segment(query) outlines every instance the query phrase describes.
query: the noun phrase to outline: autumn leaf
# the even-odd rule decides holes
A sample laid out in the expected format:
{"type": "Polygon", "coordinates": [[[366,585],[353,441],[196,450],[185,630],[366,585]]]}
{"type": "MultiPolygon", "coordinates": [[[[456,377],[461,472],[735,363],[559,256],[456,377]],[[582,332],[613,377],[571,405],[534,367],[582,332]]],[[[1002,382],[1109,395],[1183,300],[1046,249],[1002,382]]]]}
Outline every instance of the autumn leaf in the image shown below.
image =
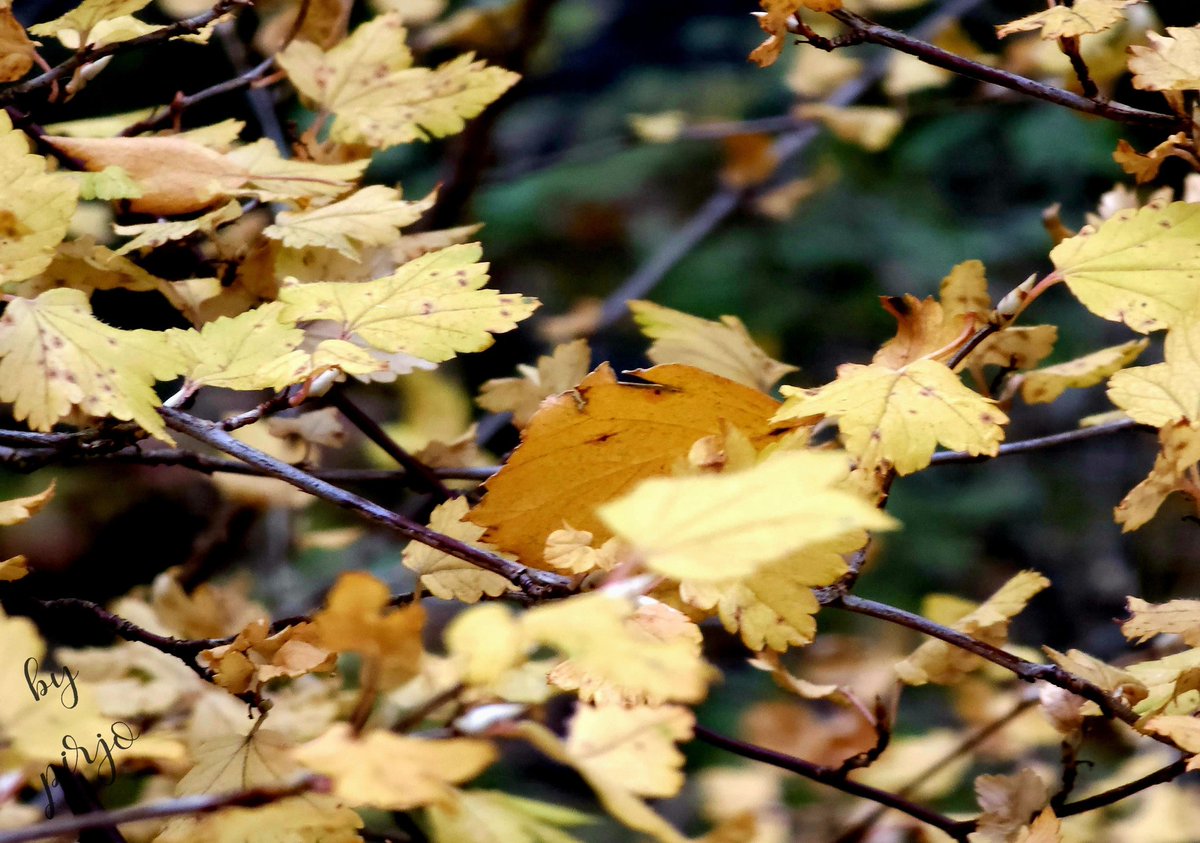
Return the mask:
{"type": "Polygon", "coordinates": [[[777,60],[789,35],[788,28],[788,19],[803,9],[819,12],[830,12],[842,8],[842,0],[760,0],[761,13],[757,13],[760,27],[769,37],[750,54],[749,59],[761,67],[768,67],[777,60]]]}
{"type": "Polygon", "coordinates": [[[1063,839],[1061,823],[1051,807],[1045,807],[1031,825],[1021,831],[1014,843],[1062,843],[1063,839]]]}
{"type": "MultiPolygon", "coordinates": [[[[1010,620],[1021,612],[1030,599],[1049,585],[1049,581],[1036,572],[1023,571],[1012,578],[986,601],[978,605],[955,599],[952,606],[946,607],[958,618],[938,617],[938,622],[997,647],[1005,645],[1010,620]]],[[[896,672],[906,684],[921,685],[931,682],[939,684],[953,684],[962,678],[966,673],[979,667],[983,662],[981,657],[956,648],[940,639],[925,642],[907,658],[896,665],[896,672]]]]}
{"type": "Polygon", "coordinates": [[[817,121],[826,126],[835,137],[871,152],[879,152],[888,147],[903,125],[903,118],[897,109],[880,106],[837,106],[825,103],[814,103],[799,106],[794,112],[799,119],[817,121]]]}
{"type": "Polygon", "coordinates": [[[982,811],[971,839],[977,843],[1003,843],[1013,837],[1019,830],[1027,825],[1029,817],[1046,806],[1051,794],[1046,782],[1030,768],[1024,766],[1017,773],[1010,775],[980,775],[974,781],[977,800],[982,811]]]}
{"type": "Polygon", "coordinates": [[[381,684],[387,687],[394,686],[417,674],[423,653],[421,634],[426,616],[419,602],[401,608],[390,608],[391,596],[386,585],[366,572],[352,571],[341,575],[327,596],[324,607],[312,617],[314,636],[308,640],[319,647],[339,652],[355,652],[376,663],[381,674],[381,684]]]}
{"type": "Polygon", "coordinates": [[[1100,350],[1076,359],[1029,372],[1024,376],[1021,386],[1023,399],[1030,404],[1054,402],[1067,388],[1085,388],[1100,383],[1135,360],[1148,345],[1148,340],[1143,339],[1100,350]]]}
{"type": "Polygon", "coordinates": [[[496,843],[576,843],[576,839],[560,830],[596,822],[593,817],[560,805],[520,797],[499,791],[473,789],[455,791],[451,799],[430,806],[426,809],[433,843],[461,843],[465,841],[492,841],[496,843]]]}
{"type": "Polygon", "coordinates": [[[629,542],[649,569],[677,580],[713,582],[746,577],[763,565],[825,542],[833,542],[866,529],[894,530],[899,524],[863,499],[837,487],[849,475],[850,465],[845,455],[790,451],[772,456],[750,469],[707,476],[646,479],[625,496],[600,506],[596,514],[614,534],[629,542]]]}
{"type": "Polygon", "coordinates": [[[334,797],[321,794],[310,794],[281,800],[254,808],[233,808],[198,817],[189,817],[170,821],[152,843],[243,843],[252,839],[256,843],[298,843],[302,841],[319,841],[323,843],[359,843],[363,839],[357,831],[363,827],[363,821],[356,813],[338,802],[334,797]]]}
{"type": "Polygon", "coordinates": [[[34,62],[35,44],[28,37],[24,29],[14,16],[11,6],[6,5],[0,9],[0,82],[11,82],[21,79],[32,67],[34,62]]]}
{"type": "Polygon", "coordinates": [[[1121,630],[1126,638],[1137,643],[1143,643],[1160,634],[1179,634],[1185,643],[1192,647],[1200,646],[1200,600],[1179,599],[1160,604],[1152,604],[1137,597],[1129,597],[1126,605],[1132,617],[1122,623],[1121,630]]]}
{"type": "MultiPolygon", "coordinates": [[[[1147,696],[1147,688],[1128,671],[1113,666],[1077,649],[1071,649],[1064,653],[1059,652],[1047,646],[1042,646],[1044,651],[1054,663],[1064,670],[1089,682],[1131,705],[1135,705],[1147,696]]],[[[1095,703],[1077,698],[1081,706],[1080,713],[1085,716],[1097,716],[1103,714],[1095,703]]]]}
{"type": "Polygon", "coordinates": [[[108,326],[93,317],[86,294],[75,289],[51,289],[32,300],[13,299],[0,317],[0,401],[12,402],[14,417],[39,430],[49,430],[76,407],[88,414],[135,421],[154,436],[172,442],[155,408],[160,404],[153,388],[154,381],[172,379],[180,370],[180,359],[161,333],[147,330],[121,331],[108,326]]]}
{"type": "Polygon", "coordinates": [[[77,203],[78,187],[76,181],[67,174],[48,172],[47,160],[29,152],[29,142],[24,133],[14,129],[8,114],[0,114],[0,283],[20,281],[39,273],[51,262],[55,248],[63,239],[77,203]]]}
{"type": "Polygon", "coordinates": [[[245,174],[246,184],[239,193],[253,196],[263,202],[335,197],[350,192],[361,178],[371,159],[366,158],[339,163],[323,163],[282,157],[274,142],[265,137],[252,143],[238,146],[226,152],[225,157],[234,168],[245,174]]]}
{"type": "Polygon", "coordinates": [[[742,430],[758,448],[778,439],[788,427],[775,428],[768,422],[779,403],[759,392],[698,369],[681,365],[660,366],[636,373],[650,384],[619,383],[609,366],[603,363],[572,391],[544,401],[522,435],[522,442],[500,472],[485,483],[486,497],[469,515],[469,521],[489,529],[484,538],[502,550],[516,554],[525,565],[542,566],[547,537],[565,524],[592,533],[595,541],[604,542],[613,534],[593,511],[596,505],[618,497],[646,477],[668,474],[676,461],[684,458],[697,439],[721,432],[723,421],[742,430]]]}
{"type": "Polygon", "coordinates": [[[68,287],[81,290],[89,294],[97,290],[125,289],[134,292],[156,290],[164,291],[168,283],[151,274],[130,260],[99,244],[89,235],[59,244],[49,265],[37,275],[9,287],[11,292],[24,298],[32,298],[49,289],[68,287]]]}
{"type": "Polygon", "coordinates": [[[46,35],[55,36],[67,30],[77,32],[82,42],[86,43],[87,35],[97,24],[136,12],[148,5],[151,0],[85,0],[69,12],[55,19],[30,27],[29,31],[35,35],[46,35]]]}
{"type": "Polygon", "coordinates": [[[1115,509],[1115,519],[1126,532],[1141,527],[1153,517],[1167,496],[1176,491],[1183,491],[1196,500],[1200,492],[1194,481],[1193,469],[1200,461],[1200,428],[1183,421],[1164,426],[1158,433],[1161,447],[1149,476],[1132,489],[1115,509]]]}
{"type": "Polygon", "coordinates": [[[556,346],[550,355],[541,355],[533,366],[522,364],[517,367],[520,377],[490,379],[482,384],[477,401],[481,407],[491,412],[512,412],[514,425],[519,428],[525,428],[544,399],[571,390],[584,379],[590,369],[591,352],[586,340],[581,339],[556,346]]]}
{"type": "Polygon", "coordinates": [[[1186,319],[1200,301],[1200,253],[1194,246],[1200,235],[1200,205],[1176,202],[1161,206],[1152,205],[1118,212],[1096,228],[1086,227],[1077,236],[1064,240],[1049,253],[1052,261],[1074,295],[1097,316],[1114,321],[1120,321],[1141,334],[1169,327],[1186,319]]]}
{"type": "Polygon", "coordinates": [[[461,132],[466,120],[475,116],[519,80],[516,74],[475,60],[472,54],[463,54],[434,69],[412,67],[412,56],[405,42],[406,32],[400,14],[385,13],[358,27],[348,38],[327,51],[307,41],[296,39],[275,58],[302,96],[335,116],[329,131],[331,139],[346,144],[362,143],[379,148],[461,132]]]}
{"type": "Polygon", "coordinates": [[[769,392],[780,378],[798,368],[772,359],[756,344],[740,319],[724,315],[719,322],[709,321],[646,301],[630,301],[629,307],[642,333],[654,341],[646,355],[655,364],[684,364],[705,370],[750,387],[769,392]]]}
{"type": "MultiPolygon", "coordinates": [[[[486,596],[497,597],[516,588],[510,582],[497,574],[418,542],[410,542],[403,552],[402,560],[405,567],[419,574],[421,586],[440,599],[474,603],[486,596]]],[[[428,526],[434,531],[490,552],[497,552],[493,546],[481,540],[484,528],[463,520],[470,505],[465,497],[457,497],[439,504],[432,512],[428,526]]]]}
{"type": "Polygon", "coordinates": [[[1127,173],[1134,176],[1140,185],[1155,178],[1167,158],[1178,157],[1188,160],[1192,157],[1188,150],[1189,142],[1186,134],[1181,132],[1170,136],[1145,154],[1138,153],[1125,139],[1119,140],[1117,148],[1113,154],[1113,159],[1127,173]]]}
{"type": "Polygon", "coordinates": [[[51,480],[50,485],[43,491],[34,495],[0,501],[0,526],[11,526],[22,523],[35,515],[45,507],[54,497],[57,481],[51,480]]]}
{"type": "Polygon", "coordinates": [[[1188,762],[1187,769],[1192,771],[1200,768],[1200,721],[1191,716],[1177,715],[1153,717],[1141,727],[1143,731],[1168,737],[1182,749],[1193,755],[1188,762]]]}
{"type": "Polygon", "coordinates": [[[397,811],[452,801],[454,794],[451,786],[473,779],[489,767],[498,756],[491,742],[464,738],[426,739],[403,736],[375,728],[360,736],[353,735],[348,724],[338,723],[321,736],[296,748],[292,756],[310,770],[330,778],[334,784],[333,793],[351,805],[397,811]]]}
{"type": "Polygon", "coordinates": [[[1166,36],[1153,32],[1146,33],[1150,46],[1135,45],[1130,47],[1129,69],[1133,72],[1133,85],[1140,90],[1180,91],[1200,88],[1200,27],[1166,27],[1166,36]]]}
{"type": "MultiPolygon", "coordinates": [[[[1110,400],[1136,421],[1158,427],[1165,427],[1180,422],[1200,421],[1200,378],[1196,377],[1200,369],[1200,320],[1193,319],[1180,324],[1168,332],[1164,345],[1165,362],[1148,366],[1127,368],[1115,373],[1109,381],[1108,394],[1110,400]]],[[[1184,431],[1178,431],[1177,438],[1185,436],[1184,431]]]]}
{"type": "Polygon", "coordinates": [[[1125,19],[1124,8],[1142,0],[1076,0],[1071,6],[1055,6],[1004,25],[997,27],[997,37],[1003,38],[1014,33],[1040,29],[1040,37],[1046,40],[1075,37],[1103,32],[1125,19]]]}
{"type": "Polygon", "coordinates": [[[153,248],[172,241],[181,240],[199,233],[213,235],[219,227],[242,216],[242,209],[238,200],[231,200],[223,206],[193,219],[113,226],[114,233],[133,238],[117,250],[116,254],[123,255],[146,248],[153,248]]]}
{"type": "Polygon", "coordinates": [[[535,299],[481,288],[488,280],[486,264],[477,262],[482,250],[475,244],[447,247],[404,264],[394,273],[367,283],[329,282],[284,285],[278,299],[286,304],[282,319],[297,322],[330,322],[343,339],[357,338],[372,348],[387,354],[401,353],[437,364],[460,353],[480,351],[493,344],[492,334],[507,332],[532,313],[538,304],[535,299]]]}
{"type": "Polygon", "coordinates": [[[1134,707],[1134,712],[1143,717],[1149,717],[1161,714],[1174,715],[1188,715],[1200,710],[1200,649],[1191,648],[1174,654],[1129,665],[1126,669],[1147,690],[1144,696],[1134,707]]]}
{"type": "Polygon", "coordinates": [[[550,682],[567,690],[578,690],[581,699],[599,703],[656,704],[674,701],[694,704],[705,696],[712,672],[701,654],[702,637],[698,628],[679,612],[648,598],[636,606],[630,601],[599,591],[536,607],[523,615],[520,623],[530,639],[555,649],[568,659],[550,673],[550,682]]]}
{"type": "Polygon", "coordinates": [[[416,202],[402,201],[398,190],[381,185],[372,185],[356,191],[346,198],[326,205],[301,211],[283,211],[277,215],[275,223],[263,230],[265,236],[280,240],[287,246],[296,249],[315,247],[333,249],[352,259],[359,259],[361,246],[384,246],[398,238],[398,230],[418,220],[433,204],[436,193],[416,202]]]}
{"type": "Polygon", "coordinates": [[[269,623],[261,619],[247,626],[230,644],[201,651],[198,662],[215,673],[213,682],[234,694],[243,694],[277,678],[294,678],[315,672],[327,672],[333,669],[336,659],[336,655],[314,644],[314,627],[307,623],[293,624],[274,634],[269,634],[269,623]]]}
{"type": "Polygon", "coordinates": [[[464,682],[476,685],[487,685],[494,682],[509,670],[518,666],[525,660],[531,643],[521,625],[504,606],[497,603],[486,603],[461,613],[451,622],[444,635],[447,652],[460,665],[464,682]]]}
{"type": "Polygon", "coordinates": [[[786,402],[773,419],[777,422],[823,415],[837,420],[846,449],[871,465],[885,459],[903,476],[927,467],[938,444],[975,455],[995,455],[1005,434],[1002,427],[1009,419],[993,402],[968,389],[944,364],[924,358],[897,370],[878,364],[867,365],[845,364],[839,368],[837,381],[815,390],[782,387],[786,402]]]}
{"type": "Polygon", "coordinates": [[[543,557],[547,567],[575,574],[582,574],[597,570],[611,570],[629,556],[630,548],[617,538],[610,538],[598,548],[593,547],[595,541],[592,533],[575,529],[568,524],[562,529],[554,531],[548,535],[543,557]]]}

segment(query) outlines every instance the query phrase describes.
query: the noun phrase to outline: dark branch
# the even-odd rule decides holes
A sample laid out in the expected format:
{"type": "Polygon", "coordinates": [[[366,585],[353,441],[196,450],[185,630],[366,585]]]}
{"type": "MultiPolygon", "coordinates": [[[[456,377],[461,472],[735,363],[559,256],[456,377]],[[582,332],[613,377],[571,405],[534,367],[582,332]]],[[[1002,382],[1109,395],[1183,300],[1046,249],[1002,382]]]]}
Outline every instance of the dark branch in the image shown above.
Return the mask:
{"type": "Polygon", "coordinates": [[[1004,456],[1033,452],[1137,429],[1151,430],[1130,419],[1122,419],[1114,422],[1003,444],[995,456],[973,455],[967,452],[940,452],[933,455],[931,465],[980,462],[1004,456]]]}
{"type": "Polygon", "coordinates": [[[1056,816],[1063,817],[1076,815],[1108,806],[1153,786],[1174,780],[1185,772],[1189,758],[1185,757],[1137,779],[1103,792],[1068,803],[1056,809],[1056,816]]]}
{"type": "Polygon", "coordinates": [[[267,74],[273,65],[275,59],[269,58],[238,76],[203,89],[191,95],[179,96],[165,109],[160,113],[137,122],[129,126],[122,132],[122,136],[135,136],[144,132],[153,131],[173,125],[186,110],[209,99],[246,88],[267,74]]]}

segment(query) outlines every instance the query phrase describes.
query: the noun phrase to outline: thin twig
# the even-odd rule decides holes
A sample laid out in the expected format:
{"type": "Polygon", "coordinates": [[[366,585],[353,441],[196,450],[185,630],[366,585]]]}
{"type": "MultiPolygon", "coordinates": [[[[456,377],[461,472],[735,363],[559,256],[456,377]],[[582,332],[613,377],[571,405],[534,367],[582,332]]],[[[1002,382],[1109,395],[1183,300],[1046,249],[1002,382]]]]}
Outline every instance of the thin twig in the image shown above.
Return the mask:
{"type": "Polygon", "coordinates": [[[354,512],[368,520],[386,527],[411,540],[417,541],[503,577],[530,597],[536,599],[563,596],[571,592],[571,581],[566,577],[530,568],[479,549],[433,530],[261,452],[233,438],[217,424],[168,407],[158,409],[171,429],[184,433],[234,457],[261,468],[267,473],[319,498],[354,512]]]}
{"type": "Polygon", "coordinates": [[[281,788],[258,788],[231,793],[182,797],[143,805],[106,811],[100,811],[78,816],[69,816],[10,831],[0,831],[0,843],[25,843],[29,841],[69,835],[91,828],[119,825],[143,820],[206,813],[230,807],[256,807],[312,791],[325,788],[325,779],[310,777],[290,786],[281,788]]]}
{"type": "Polygon", "coordinates": [[[134,38],[97,46],[86,46],[58,65],[38,76],[0,91],[0,104],[16,101],[35,91],[53,84],[72,73],[79,67],[109,55],[165,42],[172,38],[197,32],[213,21],[237,8],[250,5],[253,0],[220,0],[210,10],[134,38]]]}
{"type": "Polygon", "coordinates": [[[184,111],[200,103],[212,98],[248,87],[269,72],[274,64],[273,56],[231,79],[218,83],[186,96],[179,96],[168,106],[155,116],[149,117],[128,126],[120,135],[129,137],[163,128],[174,123],[184,111]]]}
{"type": "Polygon", "coordinates": [[[1171,781],[1185,773],[1190,758],[1185,757],[1132,781],[1091,796],[1068,803],[1055,811],[1057,816],[1064,817],[1080,814],[1111,805],[1153,786],[1171,781]]]}
{"type": "Polygon", "coordinates": [[[1083,96],[1094,100],[1099,97],[1099,88],[1091,77],[1089,69],[1080,52],[1079,36],[1073,37],[1062,37],[1058,39],[1059,48],[1069,61],[1080,85],[1083,96]]]}
{"type": "Polygon", "coordinates": [[[1092,99],[994,67],[962,57],[913,36],[888,28],[846,10],[831,12],[833,17],[851,29],[858,41],[886,46],[896,51],[911,55],[926,63],[948,70],[959,75],[989,83],[1038,99],[1084,113],[1126,124],[1178,130],[1182,119],[1174,115],[1142,110],[1118,103],[1092,99]]]}
{"type": "Polygon", "coordinates": [[[967,452],[940,452],[933,455],[931,465],[939,465],[981,462],[1000,457],[1033,452],[1137,429],[1151,429],[1131,419],[1122,419],[1113,422],[1002,444],[995,455],[974,455],[967,452]]]}
{"type": "Polygon", "coordinates": [[[948,834],[955,840],[966,840],[962,824],[944,815],[889,792],[848,779],[836,769],[815,764],[793,756],[734,739],[698,725],[695,730],[696,737],[706,743],[746,758],[768,764],[829,786],[848,794],[861,797],[902,812],[948,834]]]}

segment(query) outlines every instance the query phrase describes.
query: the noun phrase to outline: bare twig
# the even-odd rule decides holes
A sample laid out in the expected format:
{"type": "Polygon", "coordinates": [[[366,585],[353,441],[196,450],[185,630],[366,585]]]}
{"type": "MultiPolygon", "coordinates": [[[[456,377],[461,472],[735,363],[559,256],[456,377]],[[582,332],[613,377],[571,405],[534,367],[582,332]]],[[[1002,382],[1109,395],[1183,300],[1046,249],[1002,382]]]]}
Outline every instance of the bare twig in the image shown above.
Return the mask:
{"type": "Polygon", "coordinates": [[[435,531],[263,453],[233,438],[217,424],[168,407],[160,407],[159,411],[168,426],[261,469],[267,473],[319,498],[354,512],[407,538],[424,544],[497,574],[515,585],[528,596],[535,599],[563,596],[571,592],[571,581],[566,577],[533,569],[484,551],[435,531]]]}
{"type": "Polygon", "coordinates": [[[188,796],[137,806],[106,811],[99,811],[79,816],[69,816],[10,831],[0,831],[0,843],[18,843],[74,834],[85,829],[119,825],[143,820],[206,813],[230,807],[255,807],[324,788],[324,779],[311,777],[290,786],[281,788],[260,788],[214,795],[188,796]]]}
{"type": "Polygon", "coordinates": [[[1058,817],[1072,816],[1105,807],[1118,802],[1153,786],[1171,781],[1180,776],[1186,771],[1189,758],[1185,757],[1132,781],[1091,796],[1068,803],[1055,810],[1058,817]]]}
{"type": "Polygon", "coordinates": [[[1114,422],[1028,439],[1011,442],[1001,445],[996,455],[973,455],[967,452],[940,452],[933,455],[931,465],[980,462],[1000,457],[1033,452],[1137,429],[1151,430],[1130,419],[1122,419],[1114,422]]]}
{"type": "Polygon", "coordinates": [[[816,782],[827,785],[848,794],[861,797],[902,812],[922,822],[939,829],[957,840],[965,840],[967,830],[965,825],[951,818],[892,793],[847,779],[840,770],[815,764],[793,756],[734,739],[698,725],[695,730],[696,737],[706,743],[746,758],[764,763],[802,776],[816,782]]]}
{"type": "Polygon", "coordinates": [[[209,99],[249,87],[268,73],[273,67],[274,59],[270,58],[231,79],[218,83],[186,96],[177,96],[174,101],[157,115],[149,117],[130,125],[122,132],[122,136],[135,136],[142,133],[159,129],[174,124],[186,110],[209,99]]]}

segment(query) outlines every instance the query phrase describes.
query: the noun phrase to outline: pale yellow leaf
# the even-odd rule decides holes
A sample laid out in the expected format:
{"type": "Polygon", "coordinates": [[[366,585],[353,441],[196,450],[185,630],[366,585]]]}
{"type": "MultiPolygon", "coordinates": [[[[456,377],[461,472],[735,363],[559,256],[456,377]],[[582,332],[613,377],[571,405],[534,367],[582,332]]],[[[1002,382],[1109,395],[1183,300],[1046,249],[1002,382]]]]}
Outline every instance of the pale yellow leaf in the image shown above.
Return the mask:
{"type": "Polygon", "coordinates": [[[14,16],[11,6],[7,4],[0,8],[0,82],[14,82],[24,76],[34,65],[35,43],[28,38],[24,29],[14,16]]]}
{"type": "MultiPolygon", "coordinates": [[[[495,573],[483,569],[414,540],[405,549],[402,557],[403,565],[419,575],[421,585],[437,598],[468,603],[478,602],[484,596],[497,597],[516,588],[512,583],[495,573]]],[[[466,497],[461,496],[439,504],[432,512],[429,523],[430,529],[492,553],[496,552],[494,547],[481,540],[485,529],[463,520],[469,507],[466,497]]]]}
{"type": "Polygon", "coordinates": [[[452,800],[432,805],[427,810],[433,843],[462,843],[467,840],[476,843],[578,843],[578,839],[560,830],[596,822],[593,817],[560,805],[523,798],[499,791],[473,789],[468,791],[456,791],[452,800]]]}
{"type": "Polygon", "coordinates": [[[31,518],[44,508],[54,497],[56,485],[56,481],[52,480],[49,486],[39,494],[6,500],[0,500],[0,526],[12,526],[23,522],[31,518]]]}
{"type": "Polygon", "coordinates": [[[187,795],[234,792],[260,787],[280,787],[295,779],[302,772],[289,754],[294,744],[287,737],[267,727],[263,727],[246,734],[235,732],[204,740],[193,750],[194,764],[190,770],[176,785],[176,795],[187,795]]]}
{"type": "Polygon", "coordinates": [[[50,264],[39,274],[22,282],[8,286],[10,291],[24,298],[33,298],[46,290],[61,287],[68,287],[82,290],[89,294],[95,290],[126,289],[131,291],[168,290],[167,283],[152,275],[141,267],[104,246],[97,244],[93,238],[86,236],[60,243],[50,264]]]}
{"type": "Polygon", "coordinates": [[[320,737],[296,748],[292,756],[304,766],[331,779],[334,784],[333,793],[351,805],[401,811],[453,800],[453,785],[473,779],[485,770],[498,757],[495,748],[487,741],[460,738],[424,739],[397,735],[376,728],[356,737],[347,724],[338,723],[320,737]]]}
{"type": "Polygon", "coordinates": [[[335,114],[329,137],[341,143],[362,143],[379,148],[457,133],[463,129],[465,120],[475,116],[517,82],[517,74],[474,60],[473,54],[463,54],[435,69],[412,67],[412,56],[405,42],[406,33],[400,15],[393,13],[380,15],[355,29],[348,38],[327,51],[309,42],[295,39],[276,59],[300,93],[322,109],[335,114]]]}
{"type": "Polygon", "coordinates": [[[272,140],[263,138],[253,143],[235,148],[226,153],[226,158],[247,175],[247,183],[241,192],[255,197],[262,201],[274,201],[339,196],[353,189],[369,163],[369,158],[342,163],[328,164],[282,157],[272,140]]]}
{"type": "MultiPolygon", "coordinates": [[[[1108,394],[1111,401],[1136,421],[1158,427],[1166,427],[1175,423],[1200,421],[1200,320],[1188,320],[1169,331],[1164,343],[1165,362],[1149,366],[1133,367],[1116,372],[1109,381],[1108,394]]],[[[1186,435],[1183,431],[1179,431],[1180,436],[1186,435]]]]}
{"type": "Polygon", "coordinates": [[[487,685],[524,661],[529,645],[525,632],[506,607],[498,603],[485,603],[471,608],[457,616],[446,629],[444,636],[447,653],[458,661],[465,682],[478,685],[487,685]]]}
{"type": "Polygon", "coordinates": [[[783,386],[786,401],[774,418],[775,422],[819,415],[837,419],[847,450],[873,464],[881,460],[889,461],[902,476],[927,467],[938,444],[975,455],[995,455],[1005,434],[1002,427],[1009,419],[993,402],[968,389],[944,364],[923,358],[897,370],[877,364],[867,366],[848,364],[839,367],[838,380],[812,392],[783,386]]]}
{"type": "Polygon", "coordinates": [[[1063,843],[1063,831],[1061,823],[1051,807],[1045,807],[1032,824],[1018,834],[1015,843],[1063,843]]]}
{"type": "Polygon", "coordinates": [[[753,388],[768,392],[780,378],[798,368],[772,359],[754,342],[742,321],[733,316],[723,316],[719,322],[709,321],[646,301],[630,301],[629,306],[642,333],[654,341],[646,355],[655,364],[679,363],[697,367],[753,388]]]}
{"type": "Polygon", "coordinates": [[[543,558],[547,565],[554,569],[565,571],[574,574],[580,574],[598,570],[612,570],[624,559],[628,557],[628,549],[619,539],[611,538],[598,548],[593,547],[594,541],[592,532],[573,529],[569,524],[565,524],[564,528],[550,533],[547,540],[543,558]]]}
{"type": "Polygon", "coordinates": [[[37,274],[51,262],[55,247],[63,240],[77,203],[78,184],[69,174],[48,172],[47,159],[29,152],[29,142],[24,133],[13,128],[8,113],[0,114],[0,283],[20,281],[37,274]]]}
{"type": "Polygon", "coordinates": [[[345,340],[355,336],[374,349],[390,354],[402,353],[435,363],[449,359],[458,353],[484,350],[493,343],[492,334],[509,331],[536,309],[537,300],[515,294],[502,294],[482,287],[488,280],[486,264],[476,262],[482,253],[477,244],[450,247],[423,256],[401,266],[394,274],[365,283],[323,282],[283,286],[278,298],[287,305],[283,318],[298,322],[331,321],[345,340]]]}
{"type": "Polygon", "coordinates": [[[1146,34],[1151,46],[1135,45],[1130,47],[1129,69],[1133,72],[1133,85],[1141,90],[1176,91],[1200,89],[1200,26],[1187,27],[1167,27],[1167,36],[1150,31],[1146,34]]]}
{"type": "Polygon", "coordinates": [[[1100,350],[1076,359],[1027,373],[1022,383],[1022,397],[1028,404],[1050,403],[1057,399],[1066,389],[1090,387],[1103,381],[1135,360],[1148,345],[1148,340],[1142,339],[1100,350]]]}
{"type": "Polygon", "coordinates": [[[977,822],[976,831],[969,836],[972,843],[1006,843],[1022,828],[1027,825],[1030,816],[1045,807],[1050,796],[1050,790],[1045,781],[1030,768],[1026,767],[1011,775],[980,775],[975,780],[975,793],[982,812],[977,822]]]}
{"type": "Polygon", "coordinates": [[[227,204],[199,217],[189,220],[123,225],[114,225],[113,229],[116,234],[133,238],[118,249],[115,254],[122,255],[145,248],[153,248],[168,242],[183,239],[198,233],[213,235],[218,227],[241,217],[243,211],[238,200],[230,200],[227,204]]]}
{"type": "Polygon", "coordinates": [[[334,797],[317,793],[280,800],[254,808],[233,808],[199,816],[178,818],[170,821],[152,843],[302,843],[361,843],[362,838],[358,832],[364,824],[358,814],[343,805],[334,797]]]}
{"type": "Polygon", "coordinates": [[[14,416],[38,430],[49,430],[76,407],[90,415],[133,420],[161,440],[172,441],[155,409],[160,404],[153,388],[154,381],[172,379],[180,370],[181,361],[162,333],[146,330],[120,331],[93,318],[86,294],[74,289],[50,289],[32,300],[13,299],[0,319],[0,401],[12,402],[14,416]]]}
{"type": "Polygon", "coordinates": [[[1185,491],[1195,498],[1196,488],[1189,473],[1200,461],[1200,428],[1184,422],[1164,426],[1159,432],[1160,450],[1149,475],[1129,492],[1115,509],[1115,521],[1123,526],[1123,532],[1139,528],[1152,518],[1168,495],[1177,490],[1185,491]]]}
{"type": "Polygon", "coordinates": [[[1135,597],[1128,597],[1126,605],[1132,617],[1122,623],[1121,629],[1126,638],[1137,643],[1143,643],[1160,634],[1179,634],[1184,642],[1193,647],[1200,646],[1200,600],[1179,599],[1160,604],[1152,604],[1135,597]]]}
{"type": "Polygon", "coordinates": [[[85,0],[70,11],[53,20],[30,27],[29,32],[36,35],[46,35],[55,36],[66,30],[72,30],[85,36],[98,23],[138,11],[145,7],[152,0],[85,0]]]}
{"type": "Polygon", "coordinates": [[[801,106],[795,110],[797,118],[821,122],[839,139],[854,144],[872,152],[878,152],[888,147],[903,125],[903,116],[893,108],[878,106],[837,106],[826,104],[810,104],[801,106]]]}
{"type": "Polygon", "coordinates": [[[1133,708],[1136,713],[1143,716],[1151,716],[1159,714],[1188,715],[1200,710],[1200,650],[1193,648],[1159,658],[1129,665],[1127,669],[1145,688],[1147,693],[1133,708]]]}
{"type": "Polygon", "coordinates": [[[795,451],[780,453],[747,470],[704,476],[648,479],[621,498],[601,506],[596,513],[614,533],[629,542],[650,569],[675,579],[713,582],[745,577],[763,565],[823,542],[833,541],[864,529],[894,530],[899,524],[865,500],[836,487],[849,475],[850,463],[844,455],[795,451]]]}
{"type": "Polygon", "coordinates": [[[477,400],[478,405],[491,412],[512,412],[514,426],[524,429],[545,398],[571,390],[584,379],[590,370],[591,351],[586,340],[581,339],[559,345],[549,355],[540,356],[533,367],[523,364],[517,366],[520,377],[490,379],[482,384],[477,400]]]}
{"type": "Polygon", "coordinates": [[[280,389],[303,380],[309,370],[309,356],[297,349],[304,337],[301,329],[280,320],[282,305],[272,302],[233,318],[223,317],[207,323],[199,329],[171,329],[165,333],[167,340],[178,352],[184,364],[181,370],[189,384],[239,390],[280,389]]]}
{"type": "Polygon", "coordinates": [[[1063,241],[1051,251],[1050,258],[1074,295],[1092,312],[1108,320],[1120,321],[1141,333],[1167,328],[1187,318],[1200,301],[1200,251],[1194,247],[1200,236],[1200,205],[1176,202],[1161,206],[1153,205],[1118,212],[1096,228],[1087,225],[1078,235],[1063,241]]]}
{"type": "Polygon", "coordinates": [[[280,240],[287,246],[296,249],[315,247],[333,249],[352,259],[358,259],[360,247],[386,245],[397,238],[399,229],[416,221],[433,205],[435,194],[416,202],[402,201],[398,190],[381,185],[371,185],[354,192],[344,199],[316,208],[300,211],[285,211],[278,214],[275,223],[263,230],[265,236],[280,240]]]}
{"type": "Polygon", "coordinates": [[[1142,0],[1076,0],[1070,5],[1055,6],[1001,26],[997,27],[997,36],[1003,38],[1014,33],[1040,29],[1040,37],[1047,40],[1075,37],[1103,32],[1125,19],[1124,8],[1142,0]]]}

